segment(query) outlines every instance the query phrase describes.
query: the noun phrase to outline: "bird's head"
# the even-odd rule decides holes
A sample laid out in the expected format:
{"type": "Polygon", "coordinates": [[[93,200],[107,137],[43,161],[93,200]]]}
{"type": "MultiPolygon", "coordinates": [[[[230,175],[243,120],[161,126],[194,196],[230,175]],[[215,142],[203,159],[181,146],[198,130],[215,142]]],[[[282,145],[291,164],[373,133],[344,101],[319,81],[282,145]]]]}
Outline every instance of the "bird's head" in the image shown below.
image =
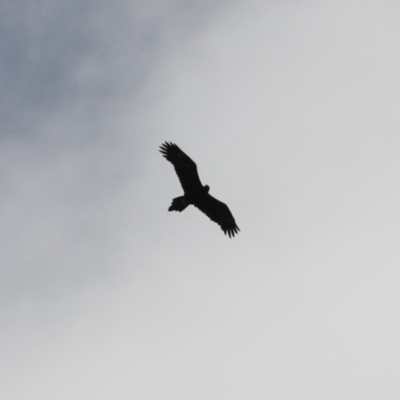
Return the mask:
{"type": "Polygon", "coordinates": [[[210,189],[209,185],[205,185],[203,186],[206,193],[208,193],[210,189]]]}

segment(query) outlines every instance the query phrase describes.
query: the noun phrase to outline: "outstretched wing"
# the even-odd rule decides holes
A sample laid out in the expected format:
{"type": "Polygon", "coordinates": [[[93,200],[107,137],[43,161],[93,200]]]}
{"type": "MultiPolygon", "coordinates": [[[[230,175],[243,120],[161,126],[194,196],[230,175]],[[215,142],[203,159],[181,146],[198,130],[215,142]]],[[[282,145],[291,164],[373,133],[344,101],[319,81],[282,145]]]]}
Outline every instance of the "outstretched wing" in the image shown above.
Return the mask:
{"type": "Polygon", "coordinates": [[[234,218],[227,205],[208,194],[198,199],[194,204],[197,208],[205,214],[213,221],[220,225],[221,228],[230,238],[235,236],[240,230],[236,223],[234,218]]]}
{"type": "Polygon", "coordinates": [[[176,144],[169,142],[164,142],[160,147],[160,151],[166,159],[172,163],[174,167],[183,189],[185,193],[189,193],[195,191],[197,191],[202,188],[202,185],[198,174],[197,169],[196,163],[179,148],[176,144]]]}

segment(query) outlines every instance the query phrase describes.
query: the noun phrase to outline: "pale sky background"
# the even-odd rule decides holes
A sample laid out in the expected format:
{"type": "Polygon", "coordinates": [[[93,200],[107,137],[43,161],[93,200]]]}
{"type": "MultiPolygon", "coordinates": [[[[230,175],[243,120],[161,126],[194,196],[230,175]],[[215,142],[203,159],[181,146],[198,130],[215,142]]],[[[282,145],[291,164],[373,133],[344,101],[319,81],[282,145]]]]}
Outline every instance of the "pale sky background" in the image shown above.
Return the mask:
{"type": "Polygon", "coordinates": [[[99,1],[5,0],[0,4],[0,103],[1,222],[0,227],[0,399],[14,400],[201,400],[242,399],[307,400],[400,399],[400,3],[391,0],[279,1],[130,0],[99,1]],[[174,171],[157,150],[164,140],[175,142],[197,162],[202,182],[211,186],[211,194],[228,204],[242,232],[231,240],[219,228],[193,207],[180,214],[167,212],[171,199],[182,193],[174,171]]]}

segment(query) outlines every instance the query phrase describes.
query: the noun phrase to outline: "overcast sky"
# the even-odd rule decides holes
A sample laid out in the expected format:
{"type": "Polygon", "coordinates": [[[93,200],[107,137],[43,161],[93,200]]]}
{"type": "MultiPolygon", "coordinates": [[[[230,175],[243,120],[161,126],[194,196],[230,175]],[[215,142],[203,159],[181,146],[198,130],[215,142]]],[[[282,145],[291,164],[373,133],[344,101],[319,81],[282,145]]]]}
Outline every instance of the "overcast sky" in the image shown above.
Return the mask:
{"type": "Polygon", "coordinates": [[[0,5],[0,29],[3,40],[0,49],[0,206],[0,398],[10,400],[147,400],[230,399],[318,400],[393,399],[400,398],[400,289],[400,110],[400,5],[392,0],[281,1],[127,0],[99,1],[5,0],[0,5]],[[173,169],[157,150],[164,140],[175,142],[197,163],[202,182],[211,186],[211,194],[228,204],[242,232],[231,240],[219,228],[193,207],[180,214],[166,212],[173,198],[182,192],[173,169]]]}

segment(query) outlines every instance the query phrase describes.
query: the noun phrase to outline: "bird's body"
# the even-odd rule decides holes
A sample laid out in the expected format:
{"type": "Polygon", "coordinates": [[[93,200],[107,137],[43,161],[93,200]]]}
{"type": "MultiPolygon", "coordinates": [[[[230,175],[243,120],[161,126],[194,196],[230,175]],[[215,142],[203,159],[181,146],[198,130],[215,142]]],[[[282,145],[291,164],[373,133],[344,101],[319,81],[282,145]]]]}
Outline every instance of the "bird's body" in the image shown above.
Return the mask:
{"type": "Polygon", "coordinates": [[[184,191],[184,195],[173,199],[171,206],[169,207],[169,211],[183,211],[188,205],[192,204],[209,217],[213,221],[219,224],[222,230],[230,237],[234,237],[240,230],[236,223],[232,214],[226,204],[221,202],[209,194],[209,185],[203,185],[200,180],[195,162],[189,157],[174,143],[166,142],[160,146],[160,151],[166,159],[173,164],[181,184],[184,191]]]}

